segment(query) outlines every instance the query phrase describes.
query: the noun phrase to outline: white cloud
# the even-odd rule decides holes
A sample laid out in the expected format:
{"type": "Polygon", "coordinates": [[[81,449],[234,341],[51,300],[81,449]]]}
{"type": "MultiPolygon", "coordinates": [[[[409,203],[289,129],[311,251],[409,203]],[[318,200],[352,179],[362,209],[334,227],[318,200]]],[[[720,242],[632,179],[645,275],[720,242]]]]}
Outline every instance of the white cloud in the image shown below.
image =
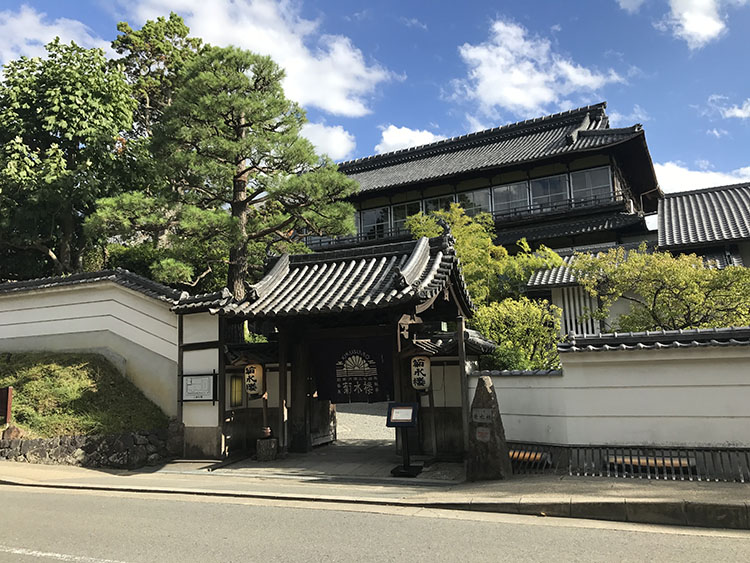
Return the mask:
{"type": "Polygon", "coordinates": [[[312,142],[318,153],[324,153],[334,160],[343,160],[351,156],[356,147],[355,137],[349,132],[339,125],[333,126],[328,126],[322,123],[306,123],[302,129],[302,135],[312,142]]]}
{"type": "Polygon", "coordinates": [[[643,123],[649,121],[651,118],[649,114],[639,105],[635,104],[631,112],[626,114],[615,111],[608,112],[611,125],[617,127],[631,125],[635,123],[643,123]]]}
{"type": "Polygon", "coordinates": [[[750,98],[746,99],[740,106],[736,104],[732,105],[728,104],[729,97],[718,94],[713,94],[708,97],[707,105],[709,109],[704,112],[705,115],[717,114],[726,119],[736,118],[739,119],[746,119],[750,118],[750,98]]]}
{"type": "Polygon", "coordinates": [[[98,47],[109,51],[109,43],[96,36],[94,32],[80,21],[65,18],[51,19],[46,14],[26,5],[22,5],[17,11],[0,11],[0,63],[4,63],[22,56],[43,56],[45,51],[43,46],[58,36],[65,43],[75,41],[78,45],[88,48],[98,47]]]}
{"type": "Polygon", "coordinates": [[[391,124],[382,128],[381,141],[375,147],[376,153],[383,153],[430,143],[443,139],[443,137],[426,130],[411,129],[406,127],[399,127],[391,124]]]}
{"type": "Polygon", "coordinates": [[[304,106],[314,106],[332,114],[356,117],[370,113],[369,101],[379,84],[395,77],[392,73],[376,62],[367,62],[362,52],[347,36],[323,34],[320,30],[320,22],[303,18],[296,2],[287,1],[257,0],[132,0],[124,5],[131,15],[141,22],[175,11],[184,18],[192,33],[215,45],[234,45],[270,56],[287,71],[284,86],[287,95],[304,106]]]}
{"type": "Polygon", "coordinates": [[[428,26],[417,18],[410,18],[402,17],[398,19],[401,23],[407,27],[415,27],[424,30],[428,30],[428,26]]]}
{"type": "MultiPolygon", "coordinates": [[[[664,192],[669,192],[690,190],[750,181],[750,166],[744,167],[728,172],[721,172],[707,169],[699,170],[691,169],[681,162],[670,161],[665,163],[655,163],[654,166],[659,183],[664,192]]],[[[710,163],[704,161],[699,164],[708,168],[712,167],[710,163]]]]}
{"type": "Polygon", "coordinates": [[[643,4],[644,4],[645,0],[617,0],[620,7],[630,13],[634,13],[638,11],[643,4]]]}
{"type": "Polygon", "coordinates": [[[453,99],[468,99],[478,102],[481,112],[493,116],[500,108],[522,117],[530,117],[547,112],[550,106],[560,106],[566,96],[591,95],[607,84],[624,81],[613,69],[603,72],[582,66],[559,53],[554,52],[550,41],[546,38],[529,35],[527,29],[511,21],[499,20],[492,23],[490,40],[474,45],[467,43],[459,47],[460,56],[469,68],[467,78],[454,82],[453,99]]]}
{"type": "Polygon", "coordinates": [[[708,130],[707,129],[706,134],[714,137],[718,139],[724,136],[728,135],[728,131],[727,131],[723,129],[713,128],[708,130]]]}
{"type": "Polygon", "coordinates": [[[746,119],[750,118],[750,97],[740,106],[734,105],[723,109],[722,116],[726,118],[733,118],[746,119]]]}
{"type": "Polygon", "coordinates": [[[669,0],[670,12],[663,22],[658,23],[657,27],[671,30],[674,36],[687,42],[688,46],[691,50],[698,49],[719,38],[727,31],[727,25],[728,17],[726,13],[728,7],[740,7],[747,4],[750,0],[669,0]]]}

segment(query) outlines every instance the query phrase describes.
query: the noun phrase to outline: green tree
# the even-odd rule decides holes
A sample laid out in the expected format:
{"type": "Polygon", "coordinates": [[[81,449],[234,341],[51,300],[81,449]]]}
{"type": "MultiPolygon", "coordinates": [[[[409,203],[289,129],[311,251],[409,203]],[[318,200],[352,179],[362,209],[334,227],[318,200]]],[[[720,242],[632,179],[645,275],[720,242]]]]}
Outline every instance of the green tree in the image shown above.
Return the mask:
{"type": "Polygon", "coordinates": [[[528,280],[535,270],[555,267],[562,264],[562,259],[553,251],[545,247],[532,251],[525,240],[518,241],[518,253],[510,255],[505,248],[494,243],[494,223],[487,213],[470,218],[458,204],[452,204],[449,210],[436,212],[430,215],[418,214],[407,219],[406,226],[415,237],[440,235],[443,231],[440,221],[448,225],[455,240],[455,247],[468,290],[478,310],[470,324],[498,343],[498,347],[485,366],[497,369],[549,369],[558,366],[556,343],[559,339],[561,310],[545,300],[532,300],[523,295],[528,280]]]}
{"type": "Polygon", "coordinates": [[[694,254],[674,256],[667,252],[650,252],[644,244],[639,249],[627,251],[617,247],[599,255],[578,254],[573,266],[574,274],[583,288],[601,303],[600,309],[591,313],[598,319],[607,319],[615,301],[622,300],[630,304],[629,312],[620,316],[612,328],[621,331],[665,330],[743,326],[750,324],[750,269],[733,265],[720,270],[713,264],[694,254]]]}
{"type": "Polygon", "coordinates": [[[168,18],[162,17],[147,21],[140,30],[133,30],[127,22],[118,23],[117,28],[120,33],[112,43],[112,48],[122,57],[112,60],[114,64],[122,67],[138,104],[134,116],[134,132],[137,136],[150,137],[154,123],[158,122],[165,108],[169,106],[178,84],[179,77],[186,64],[196,56],[202,47],[202,39],[189,36],[189,29],[180,16],[172,12],[168,18]]]}
{"type": "Polygon", "coordinates": [[[353,231],[353,208],[341,200],[355,191],[356,184],[337,171],[335,164],[316,155],[310,142],[299,135],[306,118],[300,107],[285,97],[281,84],[284,73],[270,58],[235,48],[208,47],[187,64],[180,78],[180,86],[154,130],[155,154],[169,166],[178,201],[192,210],[192,220],[218,232],[229,247],[227,284],[237,299],[243,298],[252,263],[258,257],[252,253],[278,240],[290,244],[300,240],[305,232],[320,234],[341,234],[353,231]],[[216,209],[228,210],[232,220],[229,230],[216,209]]]}
{"type": "Polygon", "coordinates": [[[494,224],[491,216],[485,212],[473,217],[467,216],[460,205],[453,203],[448,210],[435,212],[428,215],[418,214],[408,218],[405,227],[416,237],[426,236],[433,237],[442,234],[443,229],[438,222],[444,221],[450,228],[455,241],[456,253],[461,263],[462,272],[470,294],[475,304],[480,305],[498,301],[510,297],[520,297],[525,291],[526,283],[535,271],[562,265],[562,260],[555,252],[544,246],[533,252],[524,238],[517,242],[518,252],[512,256],[504,247],[494,243],[494,224]]]}
{"type": "Polygon", "coordinates": [[[8,63],[3,67],[4,78],[0,85],[0,176],[4,188],[0,196],[0,250],[5,258],[0,277],[25,277],[54,273],[67,273],[80,270],[86,245],[82,232],[83,220],[93,212],[96,199],[115,192],[120,187],[108,172],[123,150],[121,133],[131,126],[134,103],[122,72],[108,64],[101,49],[83,49],[73,43],[65,45],[57,39],[46,46],[46,58],[22,58],[8,63]]]}
{"type": "Polygon", "coordinates": [[[471,324],[486,336],[496,341],[498,346],[487,363],[487,367],[495,369],[518,369],[522,370],[541,369],[552,369],[560,366],[556,346],[560,336],[560,326],[561,310],[546,300],[531,300],[523,296],[519,298],[508,298],[479,307],[471,324]]]}

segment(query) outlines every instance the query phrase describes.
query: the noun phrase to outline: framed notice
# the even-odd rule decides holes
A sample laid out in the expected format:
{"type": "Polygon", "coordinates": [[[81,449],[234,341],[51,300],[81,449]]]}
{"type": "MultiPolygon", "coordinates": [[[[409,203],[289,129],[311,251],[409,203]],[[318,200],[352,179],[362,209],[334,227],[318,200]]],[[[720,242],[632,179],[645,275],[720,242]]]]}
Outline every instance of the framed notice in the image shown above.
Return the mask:
{"type": "Polygon", "coordinates": [[[388,406],[388,411],[386,425],[388,427],[415,427],[417,422],[417,418],[418,403],[390,403],[388,406]]]}
{"type": "Polygon", "coordinates": [[[215,375],[182,375],[182,401],[186,402],[193,401],[214,401],[214,387],[215,375]]]}

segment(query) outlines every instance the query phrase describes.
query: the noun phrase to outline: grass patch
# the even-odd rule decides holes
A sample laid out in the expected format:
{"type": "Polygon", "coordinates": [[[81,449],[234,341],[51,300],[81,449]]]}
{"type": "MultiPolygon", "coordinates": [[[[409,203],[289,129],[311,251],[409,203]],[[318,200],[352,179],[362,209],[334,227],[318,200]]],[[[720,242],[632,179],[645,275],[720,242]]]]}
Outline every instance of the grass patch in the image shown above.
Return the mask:
{"type": "Polygon", "coordinates": [[[94,354],[39,353],[10,354],[3,353],[0,357],[0,387],[12,386],[14,390],[12,412],[13,422],[31,437],[49,437],[65,435],[98,434],[111,434],[137,430],[148,430],[166,427],[168,420],[160,408],[144,396],[138,388],[122,375],[104,357],[94,354]]]}

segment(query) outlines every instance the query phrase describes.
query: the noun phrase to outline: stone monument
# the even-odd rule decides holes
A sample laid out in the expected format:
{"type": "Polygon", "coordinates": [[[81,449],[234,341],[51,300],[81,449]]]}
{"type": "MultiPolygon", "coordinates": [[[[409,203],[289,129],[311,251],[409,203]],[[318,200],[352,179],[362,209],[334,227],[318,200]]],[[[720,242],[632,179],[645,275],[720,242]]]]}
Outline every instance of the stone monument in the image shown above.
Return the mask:
{"type": "Polygon", "coordinates": [[[510,478],[512,472],[508,446],[506,441],[498,403],[491,377],[482,375],[478,380],[475,395],[471,406],[469,430],[469,442],[467,464],[467,477],[468,481],[487,480],[497,480],[510,478]]]}

